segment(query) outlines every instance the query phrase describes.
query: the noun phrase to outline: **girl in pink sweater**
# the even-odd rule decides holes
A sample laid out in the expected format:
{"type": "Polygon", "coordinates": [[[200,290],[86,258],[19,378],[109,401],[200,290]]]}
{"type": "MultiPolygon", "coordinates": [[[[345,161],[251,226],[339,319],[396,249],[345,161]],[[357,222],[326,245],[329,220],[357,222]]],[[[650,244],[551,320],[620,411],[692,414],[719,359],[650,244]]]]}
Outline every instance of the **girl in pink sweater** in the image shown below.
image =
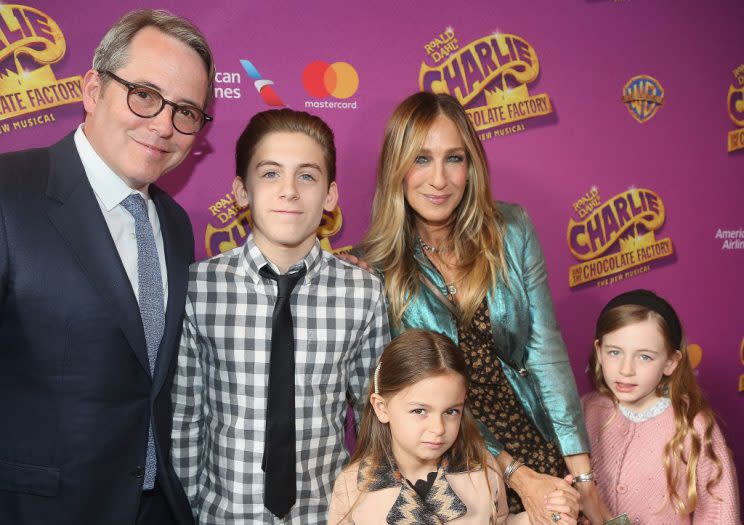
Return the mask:
{"type": "MultiPolygon", "coordinates": [[[[509,515],[503,482],[522,465],[518,462],[511,463],[503,476],[485,445],[472,415],[466,406],[467,374],[465,360],[459,348],[445,336],[428,331],[411,329],[394,339],[385,349],[370,383],[370,394],[364,410],[355,452],[350,463],[337,478],[329,509],[328,525],[379,525],[385,523],[391,525],[504,525],[530,524],[527,514],[509,515]]],[[[546,498],[542,524],[576,525],[579,506],[579,493],[563,481],[556,478],[557,489],[546,498]]]]}
{"type": "Polygon", "coordinates": [[[594,346],[589,372],[597,392],[585,395],[582,401],[592,452],[591,459],[601,497],[614,514],[627,513],[630,523],[637,525],[740,525],[737,481],[731,455],[709,405],[703,397],[693,375],[680,322],[673,308],[663,299],[648,290],[635,290],[615,297],[603,309],[597,322],[594,346]]]}

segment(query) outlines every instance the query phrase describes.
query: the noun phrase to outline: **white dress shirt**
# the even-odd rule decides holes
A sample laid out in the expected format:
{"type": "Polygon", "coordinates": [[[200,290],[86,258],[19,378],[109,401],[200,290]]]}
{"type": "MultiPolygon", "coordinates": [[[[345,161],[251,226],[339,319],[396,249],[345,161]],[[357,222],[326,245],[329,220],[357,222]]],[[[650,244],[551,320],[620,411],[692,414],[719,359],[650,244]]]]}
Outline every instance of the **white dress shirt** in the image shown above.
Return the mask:
{"type": "Polygon", "coordinates": [[[139,301],[138,272],[138,253],[135,229],[135,219],[120,203],[131,194],[140,194],[145,200],[156,243],[163,285],[164,309],[167,304],[167,272],[162,234],[156,208],[148,193],[138,191],[131,188],[103,161],[93,148],[85,135],[81,123],[74,135],[74,141],[90,184],[93,190],[137,300],[139,301]]]}

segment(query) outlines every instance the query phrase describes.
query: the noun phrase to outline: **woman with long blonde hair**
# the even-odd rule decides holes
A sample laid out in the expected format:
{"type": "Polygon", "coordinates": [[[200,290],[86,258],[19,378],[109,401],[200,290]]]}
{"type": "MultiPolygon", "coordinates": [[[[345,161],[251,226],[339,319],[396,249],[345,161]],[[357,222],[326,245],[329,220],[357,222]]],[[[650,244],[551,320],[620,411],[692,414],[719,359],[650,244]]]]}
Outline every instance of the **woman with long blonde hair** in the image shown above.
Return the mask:
{"type": "Polygon", "coordinates": [[[469,404],[507,482],[510,512],[526,509],[533,524],[549,525],[561,520],[559,515],[546,511],[543,496],[565,483],[561,478],[567,471],[574,475],[585,515],[596,525],[611,517],[598,497],[589,464],[588,443],[575,382],[553,311],[542,252],[530,219],[519,205],[492,201],[489,171],[483,147],[462,106],[452,96],[422,92],[410,96],[397,107],[387,125],[380,160],[370,228],[360,247],[361,258],[383,277],[393,332],[399,333],[413,327],[441,332],[457,343],[466,358],[471,386],[469,404]]]}

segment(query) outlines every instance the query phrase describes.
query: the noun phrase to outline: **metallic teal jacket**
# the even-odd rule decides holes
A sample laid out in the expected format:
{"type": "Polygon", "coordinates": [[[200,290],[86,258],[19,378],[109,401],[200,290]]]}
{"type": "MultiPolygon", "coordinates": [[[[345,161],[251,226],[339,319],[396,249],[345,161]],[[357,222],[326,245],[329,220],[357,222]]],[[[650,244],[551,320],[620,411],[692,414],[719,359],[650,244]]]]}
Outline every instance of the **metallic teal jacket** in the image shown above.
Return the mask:
{"type": "MultiPolygon", "coordinates": [[[[504,246],[509,286],[505,284],[500,276],[496,288],[489,291],[487,297],[493,340],[505,375],[529,415],[546,440],[557,441],[563,456],[589,452],[589,444],[575,382],[565,346],[555,319],[542,250],[530,219],[519,205],[496,202],[505,220],[504,246]]],[[[443,295],[435,293],[422,283],[418,294],[412,300],[405,311],[401,326],[391,326],[395,335],[409,328],[422,328],[445,334],[457,343],[458,337],[456,320],[443,300],[443,295]]],[[[446,290],[444,280],[417,245],[415,256],[421,270],[443,294],[446,290]]],[[[489,448],[497,455],[504,447],[482,426],[489,448]]]]}

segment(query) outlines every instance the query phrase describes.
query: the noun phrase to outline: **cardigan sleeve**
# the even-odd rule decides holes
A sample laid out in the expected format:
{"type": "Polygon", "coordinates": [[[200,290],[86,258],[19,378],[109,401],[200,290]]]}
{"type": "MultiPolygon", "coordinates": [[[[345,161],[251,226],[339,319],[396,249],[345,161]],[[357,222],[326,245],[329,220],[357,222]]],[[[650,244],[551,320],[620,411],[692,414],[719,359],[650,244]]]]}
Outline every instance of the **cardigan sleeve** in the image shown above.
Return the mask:
{"type": "Polygon", "coordinates": [[[523,266],[521,274],[527,297],[530,316],[530,333],[526,351],[527,358],[525,364],[537,386],[536,390],[547,413],[564,456],[589,452],[589,443],[584,423],[577,388],[565,344],[561,336],[554,312],[543,253],[533,225],[525,211],[520,208],[523,240],[522,262],[523,266]]]}

